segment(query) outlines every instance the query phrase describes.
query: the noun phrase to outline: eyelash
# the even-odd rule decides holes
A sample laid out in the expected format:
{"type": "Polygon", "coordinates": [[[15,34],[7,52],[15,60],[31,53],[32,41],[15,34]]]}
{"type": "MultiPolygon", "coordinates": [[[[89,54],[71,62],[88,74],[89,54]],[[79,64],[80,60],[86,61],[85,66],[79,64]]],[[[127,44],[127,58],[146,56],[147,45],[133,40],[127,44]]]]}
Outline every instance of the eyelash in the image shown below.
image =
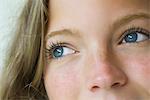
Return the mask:
{"type": "MultiPolygon", "coordinates": [[[[64,42],[57,41],[56,43],[52,42],[49,46],[48,48],[45,48],[46,56],[48,59],[52,59],[53,58],[53,52],[57,47],[63,47],[63,48],[66,47],[66,48],[69,48],[70,50],[71,48],[70,49],[68,45],[70,45],[69,43],[64,43],[64,42]]],[[[55,59],[58,59],[58,58],[55,58],[55,59]]],[[[60,57],[59,58],[60,58],[60,57]]]]}
{"type": "MultiPolygon", "coordinates": [[[[131,34],[133,32],[141,33],[142,34],[149,37],[150,39],[150,32],[147,30],[143,28],[139,27],[132,27],[134,28],[130,28],[128,29],[123,32],[121,33],[123,33],[120,37],[119,43],[117,44],[121,45],[119,44],[124,44],[122,42],[125,36],[131,34]]],[[[138,43],[137,41],[136,43],[138,43]]]]}
{"type": "MultiPolygon", "coordinates": [[[[69,48],[70,43],[69,45],[69,43],[66,43],[58,41],[56,43],[52,42],[53,43],[50,43],[48,48],[45,48],[46,56],[48,59],[53,59],[54,57],[53,56],[53,51],[58,47],[63,47],[64,48],[65,47],[70,49],[72,48],[69,48]]],[[[121,44],[125,44],[123,43],[122,42],[125,37],[126,36],[132,33],[133,32],[137,32],[147,36],[150,37],[150,32],[145,29],[138,27],[137,28],[136,27],[130,28],[126,30],[123,32],[122,31],[123,35],[121,35],[119,45],[121,44]]],[[[61,58],[61,57],[56,58],[58,57],[54,58],[56,59],[61,58]]]]}
{"type": "Polygon", "coordinates": [[[49,44],[48,48],[46,48],[45,47],[46,57],[50,59],[54,56],[52,56],[53,54],[52,53],[54,52],[52,52],[56,47],[61,46],[61,47],[64,46],[64,43],[56,41],[58,42],[55,43],[53,42],[49,44]]]}

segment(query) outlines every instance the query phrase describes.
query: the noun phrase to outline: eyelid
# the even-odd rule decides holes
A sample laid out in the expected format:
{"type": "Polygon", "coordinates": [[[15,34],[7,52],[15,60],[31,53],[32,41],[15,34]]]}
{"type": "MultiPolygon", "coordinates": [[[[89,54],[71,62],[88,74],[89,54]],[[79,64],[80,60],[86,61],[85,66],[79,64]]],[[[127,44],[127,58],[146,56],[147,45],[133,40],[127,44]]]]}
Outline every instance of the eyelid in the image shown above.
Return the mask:
{"type": "Polygon", "coordinates": [[[126,30],[123,32],[121,33],[123,33],[119,38],[119,43],[117,44],[121,44],[123,40],[124,37],[132,32],[137,32],[147,36],[150,37],[150,32],[147,30],[143,28],[139,27],[134,27],[130,28],[126,30]]]}
{"type": "Polygon", "coordinates": [[[73,50],[75,52],[73,53],[78,53],[79,52],[72,44],[64,42],[54,42],[56,43],[52,42],[48,44],[48,48],[46,48],[46,55],[49,59],[49,56],[51,60],[52,56],[52,53],[55,48],[59,46],[68,48],[73,50]]]}
{"type": "Polygon", "coordinates": [[[53,49],[58,46],[65,47],[75,50],[77,49],[72,45],[72,44],[64,42],[55,42],[57,43],[52,42],[51,44],[50,42],[49,49],[53,49]]]}

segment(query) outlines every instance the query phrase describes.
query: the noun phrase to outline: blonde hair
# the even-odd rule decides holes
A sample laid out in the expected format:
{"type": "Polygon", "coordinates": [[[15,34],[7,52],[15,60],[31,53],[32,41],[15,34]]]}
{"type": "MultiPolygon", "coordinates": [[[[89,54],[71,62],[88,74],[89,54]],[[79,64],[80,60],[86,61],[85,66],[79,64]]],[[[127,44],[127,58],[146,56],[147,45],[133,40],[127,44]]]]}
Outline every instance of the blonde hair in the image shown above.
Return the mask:
{"type": "Polygon", "coordinates": [[[44,65],[44,51],[43,53],[44,47],[44,37],[47,29],[48,15],[48,4],[49,0],[28,0],[25,5],[23,10],[18,20],[17,26],[15,34],[15,37],[11,47],[10,48],[10,52],[8,55],[7,59],[2,76],[2,81],[0,93],[0,100],[9,100],[7,99],[15,100],[30,99],[30,100],[34,99],[43,100],[48,99],[44,86],[42,77],[43,73],[44,65]]]}

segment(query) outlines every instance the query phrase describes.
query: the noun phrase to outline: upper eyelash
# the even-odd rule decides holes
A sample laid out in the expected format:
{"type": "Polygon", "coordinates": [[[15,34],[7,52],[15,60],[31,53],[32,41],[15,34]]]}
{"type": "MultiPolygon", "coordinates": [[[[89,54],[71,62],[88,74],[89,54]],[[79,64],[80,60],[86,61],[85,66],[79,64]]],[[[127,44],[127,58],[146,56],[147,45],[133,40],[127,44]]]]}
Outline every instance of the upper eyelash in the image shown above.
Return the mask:
{"type": "Polygon", "coordinates": [[[143,33],[143,34],[148,36],[149,38],[150,36],[150,32],[147,30],[143,28],[139,27],[132,27],[134,28],[130,28],[124,31],[122,35],[120,37],[119,44],[121,44],[124,37],[132,32],[138,32],[143,33]]]}
{"type": "Polygon", "coordinates": [[[57,42],[55,43],[53,42],[49,44],[47,49],[45,46],[45,56],[49,58],[52,58],[52,51],[55,47],[59,46],[63,46],[61,44],[63,43],[57,42]]]}
{"type": "Polygon", "coordinates": [[[66,45],[69,43],[57,42],[55,43],[53,42],[49,44],[48,48],[45,48],[46,57],[50,58],[48,57],[52,58],[52,52],[55,48],[59,46],[62,47],[68,47],[66,45]]]}
{"type": "Polygon", "coordinates": [[[125,31],[124,33],[123,31],[124,35],[130,34],[128,33],[132,32],[141,32],[146,35],[149,35],[146,33],[149,33],[149,31],[145,29],[138,27],[136,28],[135,26],[134,28],[130,28],[130,29],[125,31]]]}
{"type": "Polygon", "coordinates": [[[60,46],[64,46],[65,43],[59,42],[55,42],[57,43],[51,42],[53,43],[49,44],[49,50],[51,50],[55,48],[56,47],[60,46]]]}

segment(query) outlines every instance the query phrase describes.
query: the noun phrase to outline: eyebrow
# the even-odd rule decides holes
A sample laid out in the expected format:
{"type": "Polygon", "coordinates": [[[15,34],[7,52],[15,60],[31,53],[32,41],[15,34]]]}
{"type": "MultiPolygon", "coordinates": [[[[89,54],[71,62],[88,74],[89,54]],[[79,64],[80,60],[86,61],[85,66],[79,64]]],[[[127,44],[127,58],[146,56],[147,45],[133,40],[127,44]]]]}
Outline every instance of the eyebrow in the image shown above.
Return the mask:
{"type": "Polygon", "coordinates": [[[49,35],[46,36],[46,40],[47,39],[58,36],[68,36],[81,37],[79,33],[82,33],[75,29],[60,29],[62,30],[53,31],[47,34],[49,35]]]}
{"type": "MultiPolygon", "coordinates": [[[[139,13],[135,14],[127,15],[121,18],[116,20],[114,24],[112,25],[112,29],[115,30],[123,25],[124,25],[134,20],[138,19],[142,19],[142,18],[146,19],[150,19],[150,14],[146,13],[139,13]]],[[[79,33],[82,33],[78,30],[72,29],[60,29],[62,30],[53,31],[47,34],[46,39],[46,40],[53,37],[60,36],[68,36],[81,37],[79,33]]]]}
{"type": "Polygon", "coordinates": [[[116,20],[114,24],[112,24],[112,30],[115,30],[128,23],[134,20],[139,19],[150,19],[150,14],[146,13],[135,13],[137,14],[133,14],[127,15],[121,18],[116,20]]]}

